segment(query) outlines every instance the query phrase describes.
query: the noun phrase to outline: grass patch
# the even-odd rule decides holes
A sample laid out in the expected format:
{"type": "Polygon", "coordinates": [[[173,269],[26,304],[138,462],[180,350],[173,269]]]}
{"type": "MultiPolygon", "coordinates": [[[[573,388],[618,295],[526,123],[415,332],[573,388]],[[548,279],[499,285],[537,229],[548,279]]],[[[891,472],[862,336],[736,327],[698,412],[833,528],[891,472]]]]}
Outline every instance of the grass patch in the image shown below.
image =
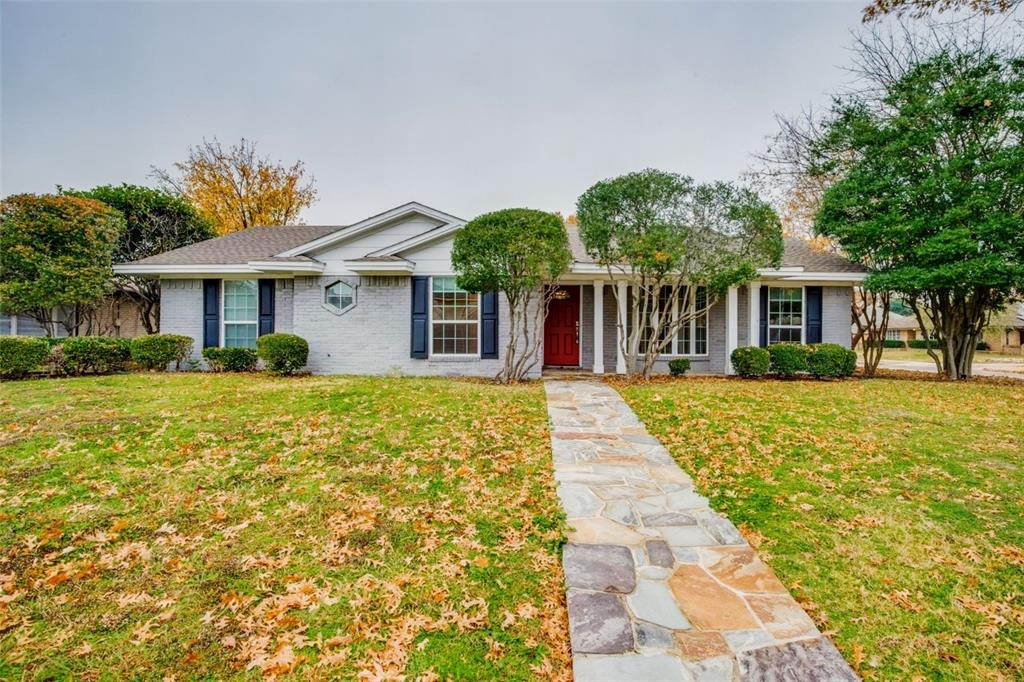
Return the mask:
{"type": "Polygon", "coordinates": [[[652,433],[660,438],[716,509],[729,515],[860,674],[869,679],[1024,679],[1024,401],[1024,386],[902,381],[786,382],[694,378],[618,387],[652,433]]]}
{"type": "Polygon", "coordinates": [[[559,553],[564,524],[554,492],[543,390],[538,384],[503,387],[481,382],[438,379],[319,377],[288,379],[240,375],[159,374],[5,383],[0,402],[0,678],[149,678],[163,674],[214,679],[290,674],[328,678],[385,677],[476,679],[566,678],[571,673],[559,553]]]}

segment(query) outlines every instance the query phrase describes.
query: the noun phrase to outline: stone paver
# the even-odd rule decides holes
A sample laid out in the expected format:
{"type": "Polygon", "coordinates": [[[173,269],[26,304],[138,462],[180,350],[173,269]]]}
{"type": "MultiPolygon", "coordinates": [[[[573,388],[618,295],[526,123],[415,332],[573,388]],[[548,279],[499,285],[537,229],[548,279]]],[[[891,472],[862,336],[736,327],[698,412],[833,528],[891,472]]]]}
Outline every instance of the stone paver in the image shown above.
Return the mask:
{"type": "Polygon", "coordinates": [[[650,434],[613,388],[598,381],[546,380],[555,477],[570,529],[563,557],[576,681],[657,680],[716,682],[804,680],[857,680],[852,670],[728,519],[711,510],[707,499],[694,490],[691,477],[677,466],[668,451],[650,434]]]}

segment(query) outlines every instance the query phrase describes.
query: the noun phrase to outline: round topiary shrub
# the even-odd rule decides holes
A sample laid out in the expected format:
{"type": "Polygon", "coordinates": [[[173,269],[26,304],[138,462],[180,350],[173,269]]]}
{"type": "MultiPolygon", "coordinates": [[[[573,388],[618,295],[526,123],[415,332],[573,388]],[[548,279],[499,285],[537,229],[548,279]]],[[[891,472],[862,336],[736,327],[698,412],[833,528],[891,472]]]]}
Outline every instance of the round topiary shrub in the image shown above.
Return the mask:
{"type": "Polygon", "coordinates": [[[154,334],[134,338],[131,342],[130,350],[132,360],[143,368],[153,370],[165,370],[171,363],[175,364],[176,369],[180,369],[181,362],[190,355],[193,345],[193,339],[187,336],[172,334],[154,334]]]}
{"type": "Polygon", "coordinates": [[[811,346],[807,354],[806,362],[808,371],[816,378],[832,378],[849,377],[855,372],[857,356],[855,352],[838,344],[825,343],[811,346]]]}
{"type": "Polygon", "coordinates": [[[202,354],[211,370],[215,372],[250,372],[255,371],[258,359],[256,351],[248,348],[226,348],[211,347],[203,349],[202,354]]]}
{"type": "Polygon", "coordinates": [[[790,343],[780,343],[769,346],[770,366],[770,371],[778,376],[786,378],[792,378],[798,373],[807,371],[807,363],[808,347],[802,344],[790,343]]]}
{"type": "Polygon", "coordinates": [[[691,361],[687,358],[677,358],[669,361],[668,364],[669,371],[672,376],[683,376],[691,367],[691,361]]]}
{"type": "Polygon", "coordinates": [[[14,379],[21,378],[39,367],[47,359],[49,352],[49,344],[42,339],[38,338],[18,336],[0,336],[0,379],[14,379]]]}
{"type": "Polygon", "coordinates": [[[68,374],[79,375],[91,373],[102,374],[122,370],[131,356],[129,339],[97,336],[66,337],[59,346],[60,350],[60,369],[68,374]]]}
{"type": "Polygon", "coordinates": [[[308,344],[306,340],[294,334],[282,333],[273,333],[260,336],[257,341],[257,355],[271,372],[282,374],[291,374],[300,370],[306,365],[308,357],[308,344]]]}
{"type": "Polygon", "coordinates": [[[768,373],[770,366],[770,357],[768,349],[757,347],[739,347],[732,352],[730,358],[733,367],[737,375],[748,378],[761,377],[768,373]]]}

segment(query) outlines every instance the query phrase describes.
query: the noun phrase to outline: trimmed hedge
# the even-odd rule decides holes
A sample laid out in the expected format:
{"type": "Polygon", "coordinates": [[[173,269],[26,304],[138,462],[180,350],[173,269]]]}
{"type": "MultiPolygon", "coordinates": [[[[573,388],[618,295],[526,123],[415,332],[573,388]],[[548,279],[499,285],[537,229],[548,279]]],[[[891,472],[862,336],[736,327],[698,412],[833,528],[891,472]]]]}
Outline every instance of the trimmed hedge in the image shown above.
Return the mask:
{"type": "Polygon", "coordinates": [[[801,344],[793,343],[779,343],[768,346],[768,350],[770,358],[770,368],[771,372],[781,377],[790,378],[801,372],[807,371],[807,359],[809,347],[801,344]]]}
{"type": "Polygon", "coordinates": [[[939,344],[937,340],[933,339],[916,339],[908,342],[908,347],[914,349],[938,348],[939,344]]]}
{"type": "Polygon", "coordinates": [[[300,370],[306,365],[308,357],[308,344],[306,340],[294,334],[282,333],[271,333],[259,337],[257,341],[257,354],[269,371],[280,374],[291,374],[300,370]]]}
{"type": "Polygon", "coordinates": [[[102,374],[122,370],[131,356],[130,339],[98,336],[66,337],[54,350],[60,347],[59,358],[55,360],[55,365],[58,370],[72,375],[93,374],[102,374]]]}
{"type": "Polygon", "coordinates": [[[41,338],[18,336],[0,336],[0,378],[7,379],[14,379],[21,378],[39,367],[47,359],[49,352],[49,344],[41,338]]]}
{"type": "Polygon", "coordinates": [[[145,369],[156,370],[165,370],[169,364],[175,363],[176,368],[180,370],[180,363],[192,352],[193,339],[187,336],[171,334],[155,334],[137,337],[131,340],[130,352],[132,360],[145,369]]]}
{"type": "Polygon", "coordinates": [[[882,342],[883,348],[901,349],[905,349],[907,346],[905,341],[899,340],[886,339],[882,342]]]}
{"type": "Polygon", "coordinates": [[[855,352],[838,344],[825,343],[809,346],[806,357],[807,371],[816,378],[835,378],[852,376],[856,368],[857,357],[855,352]]]}
{"type": "Polygon", "coordinates": [[[215,372],[250,372],[255,370],[258,360],[256,351],[248,348],[229,348],[209,347],[202,350],[202,355],[206,360],[211,370],[215,372]]]}
{"type": "Polygon", "coordinates": [[[683,376],[691,367],[691,361],[687,358],[676,358],[668,362],[669,371],[672,376],[683,376]]]}
{"type": "Polygon", "coordinates": [[[770,366],[770,354],[766,348],[754,347],[738,347],[732,352],[730,359],[737,375],[748,378],[761,377],[768,373],[770,366]]]}
{"type": "Polygon", "coordinates": [[[985,341],[981,341],[976,344],[976,351],[991,351],[991,345],[985,341]]]}

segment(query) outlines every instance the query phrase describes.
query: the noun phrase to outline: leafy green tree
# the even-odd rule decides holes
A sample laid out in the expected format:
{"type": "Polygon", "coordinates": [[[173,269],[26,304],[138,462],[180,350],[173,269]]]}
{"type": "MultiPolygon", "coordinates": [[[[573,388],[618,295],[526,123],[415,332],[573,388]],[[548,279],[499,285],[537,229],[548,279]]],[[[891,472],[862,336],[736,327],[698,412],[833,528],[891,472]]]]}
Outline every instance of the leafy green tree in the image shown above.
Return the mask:
{"type": "Polygon", "coordinates": [[[975,349],[988,318],[1024,290],[1024,59],[1004,57],[999,51],[979,50],[972,53],[940,52],[912,66],[902,77],[889,84],[882,99],[869,101],[855,95],[837,102],[821,156],[841,171],[840,178],[825,191],[815,229],[838,242],[853,259],[876,264],[866,283],[868,289],[894,291],[913,310],[924,333],[931,326],[939,342],[939,352],[929,349],[939,371],[952,379],[971,377],[975,349]]]}
{"type": "Polygon", "coordinates": [[[648,169],[595,183],[577,201],[577,217],[582,241],[590,254],[607,269],[609,279],[629,276],[634,293],[624,307],[616,287],[612,287],[620,311],[625,309],[632,326],[618,314],[622,351],[627,360],[627,371],[633,373],[642,357],[641,372],[648,377],[662,351],[682,326],[708,310],[727,289],[753,279],[758,268],[778,264],[783,249],[781,224],[775,211],[753,191],[725,183],[695,184],[691,178],[658,170],[648,169]],[[689,287],[704,287],[707,295],[698,309],[695,297],[679,296],[689,287]],[[678,315],[668,315],[666,302],[680,300],[678,315]]]}
{"type": "Polygon", "coordinates": [[[67,196],[21,194],[10,196],[0,202],[0,308],[8,314],[25,314],[38,320],[50,336],[55,335],[58,319],[71,334],[81,322],[83,311],[98,303],[109,291],[112,254],[124,226],[124,220],[118,211],[96,200],[67,196]]]}
{"type": "MultiPolygon", "coordinates": [[[[215,233],[212,223],[206,219],[185,199],[162,190],[141,186],[123,184],[100,186],[88,191],[65,191],[67,195],[98,200],[118,210],[124,217],[126,225],[114,249],[113,260],[115,264],[137,260],[214,237],[215,233]]],[[[114,277],[114,287],[121,293],[138,304],[144,329],[151,334],[159,331],[160,284],[159,279],[120,275],[114,277]]]]}
{"type": "Polygon", "coordinates": [[[518,382],[540,362],[543,323],[555,288],[551,286],[568,268],[572,258],[564,225],[559,215],[532,209],[517,208],[497,211],[478,216],[461,229],[455,237],[451,257],[459,286],[470,291],[503,291],[509,305],[510,331],[504,357],[504,364],[496,379],[501,382],[518,382]]]}

